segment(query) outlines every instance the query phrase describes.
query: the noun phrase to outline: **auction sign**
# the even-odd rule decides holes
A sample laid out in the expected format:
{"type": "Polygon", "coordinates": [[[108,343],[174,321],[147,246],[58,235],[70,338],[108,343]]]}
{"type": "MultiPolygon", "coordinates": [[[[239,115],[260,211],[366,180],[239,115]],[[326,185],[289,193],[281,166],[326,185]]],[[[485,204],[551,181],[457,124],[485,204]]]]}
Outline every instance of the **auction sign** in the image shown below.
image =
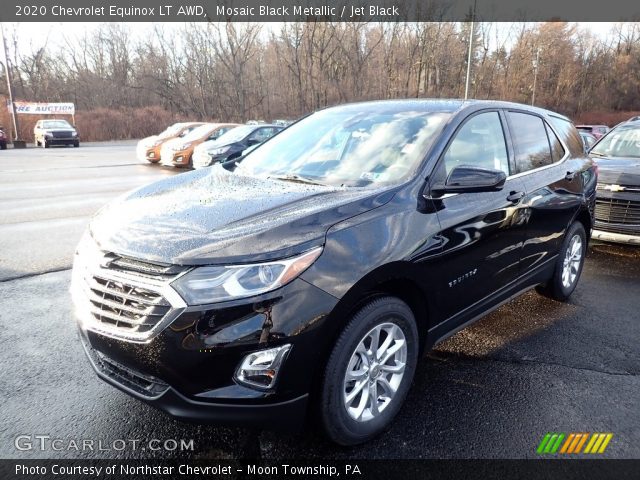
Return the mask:
{"type": "MultiPolygon", "coordinates": [[[[15,108],[15,112],[19,114],[36,114],[40,115],[45,114],[62,114],[75,115],[75,107],[74,103],[52,103],[30,102],[17,101],[14,102],[15,108]]],[[[8,103],[9,110],[11,111],[11,104],[8,103]]]]}

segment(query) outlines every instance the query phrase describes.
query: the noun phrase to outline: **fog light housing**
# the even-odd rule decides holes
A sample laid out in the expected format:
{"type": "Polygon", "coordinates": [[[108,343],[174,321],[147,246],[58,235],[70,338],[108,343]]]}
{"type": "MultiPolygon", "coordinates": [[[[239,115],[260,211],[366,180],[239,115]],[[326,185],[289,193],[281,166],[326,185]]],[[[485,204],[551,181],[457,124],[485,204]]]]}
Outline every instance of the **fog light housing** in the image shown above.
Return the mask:
{"type": "Polygon", "coordinates": [[[263,390],[267,390],[273,388],[276,382],[280,370],[291,348],[291,344],[287,344],[281,346],[255,352],[249,354],[245,356],[237,370],[235,377],[237,382],[246,386],[263,390]]]}
{"type": "Polygon", "coordinates": [[[155,156],[155,152],[152,151],[148,153],[148,157],[150,158],[154,158],[155,156]]]}

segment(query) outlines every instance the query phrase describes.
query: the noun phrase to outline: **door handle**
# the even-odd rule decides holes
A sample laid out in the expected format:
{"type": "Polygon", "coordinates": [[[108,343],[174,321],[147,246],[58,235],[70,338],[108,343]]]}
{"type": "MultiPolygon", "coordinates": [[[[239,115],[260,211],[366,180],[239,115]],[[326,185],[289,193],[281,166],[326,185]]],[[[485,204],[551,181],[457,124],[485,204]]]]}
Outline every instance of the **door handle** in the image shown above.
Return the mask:
{"type": "Polygon", "coordinates": [[[507,200],[515,204],[517,203],[524,197],[525,193],[521,191],[520,192],[512,191],[507,198],[507,200]]]}
{"type": "Polygon", "coordinates": [[[565,176],[565,180],[570,181],[571,181],[575,178],[576,172],[574,171],[568,171],[565,176]]]}

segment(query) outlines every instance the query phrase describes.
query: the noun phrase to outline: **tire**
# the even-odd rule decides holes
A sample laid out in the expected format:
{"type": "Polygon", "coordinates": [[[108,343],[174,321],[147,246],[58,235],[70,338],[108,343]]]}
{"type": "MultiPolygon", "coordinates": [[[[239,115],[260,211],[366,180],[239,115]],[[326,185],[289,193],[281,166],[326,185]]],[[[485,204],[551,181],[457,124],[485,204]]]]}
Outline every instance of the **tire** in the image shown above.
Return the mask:
{"type": "Polygon", "coordinates": [[[73,147],[75,148],[79,148],[80,144],[79,141],[75,141],[77,142],[74,142],[73,147]]]}
{"type": "Polygon", "coordinates": [[[320,396],[320,413],[324,430],[331,440],[345,446],[363,443],[382,433],[389,425],[402,406],[412,382],[417,362],[419,347],[419,338],[414,316],[407,304],[395,297],[385,296],[373,300],[360,309],[351,319],[339,337],[329,357],[322,382],[320,396]],[[385,346],[385,339],[392,338],[386,350],[387,354],[391,348],[398,347],[394,354],[385,362],[376,362],[371,347],[377,329],[380,349],[385,346]],[[404,370],[392,372],[379,367],[384,364],[388,368],[398,367],[404,360],[404,370]],[[354,373],[353,379],[347,380],[348,371],[354,373]],[[370,395],[376,395],[375,409],[370,395]],[[350,402],[345,398],[350,394],[354,394],[350,402]],[[395,393],[387,389],[395,387],[395,393]]]}
{"type": "Polygon", "coordinates": [[[5,142],[1,143],[0,144],[0,149],[2,150],[6,150],[7,148],[7,143],[5,142]]]}
{"type": "Polygon", "coordinates": [[[42,139],[41,144],[43,148],[49,148],[50,146],[46,140],[47,139],[42,139]]]}
{"type": "Polygon", "coordinates": [[[560,301],[566,301],[574,291],[578,282],[583,268],[587,245],[585,230],[581,222],[574,222],[568,229],[559,252],[553,275],[547,284],[537,288],[538,292],[547,297],[560,301]],[[579,242],[579,246],[575,245],[579,242]]]}

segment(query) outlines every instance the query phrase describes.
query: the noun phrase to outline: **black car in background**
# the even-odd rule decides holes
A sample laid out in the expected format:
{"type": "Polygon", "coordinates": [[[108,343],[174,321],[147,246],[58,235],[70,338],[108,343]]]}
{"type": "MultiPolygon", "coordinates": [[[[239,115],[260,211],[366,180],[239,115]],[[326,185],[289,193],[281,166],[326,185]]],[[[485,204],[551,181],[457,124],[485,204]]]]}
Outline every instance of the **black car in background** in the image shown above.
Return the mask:
{"type": "Polygon", "coordinates": [[[257,146],[285,128],[281,125],[258,123],[257,122],[236,127],[224,134],[214,141],[201,144],[194,151],[192,162],[194,168],[201,168],[215,164],[230,161],[241,156],[243,152],[251,147],[257,146]]]}
{"type": "Polygon", "coordinates": [[[597,161],[599,168],[599,178],[597,188],[597,200],[596,204],[594,237],[600,240],[640,245],[640,117],[620,124],[606,134],[591,150],[590,155],[597,161]]]}
{"type": "Polygon", "coordinates": [[[585,155],[580,137],[569,119],[549,111],[518,104],[484,101],[407,100],[360,103],[324,109],[302,119],[242,158],[231,173],[224,168],[201,169],[142,187],[103,208],[92,221],[78,247],[73,268],[72,292],[84,347],[97,374],[108,383],[175,416],[202,422],[278,427],[299,425],[309,409],[318,414],[329,437],[344,446],[364,442],[384,431],[402,407],[421,353],[531,287],[559,301],[569,298],[579,281],[592,226],[597,176],[593,161],[585,155]]]}
{"type": "Polygon", "coordinates": [[[579,130],[579,133],[584,145],[585,151],[586,152],[588,152],[593,145],[597,142],[597,138],[593,135],[587,132],[579,130]]]}

